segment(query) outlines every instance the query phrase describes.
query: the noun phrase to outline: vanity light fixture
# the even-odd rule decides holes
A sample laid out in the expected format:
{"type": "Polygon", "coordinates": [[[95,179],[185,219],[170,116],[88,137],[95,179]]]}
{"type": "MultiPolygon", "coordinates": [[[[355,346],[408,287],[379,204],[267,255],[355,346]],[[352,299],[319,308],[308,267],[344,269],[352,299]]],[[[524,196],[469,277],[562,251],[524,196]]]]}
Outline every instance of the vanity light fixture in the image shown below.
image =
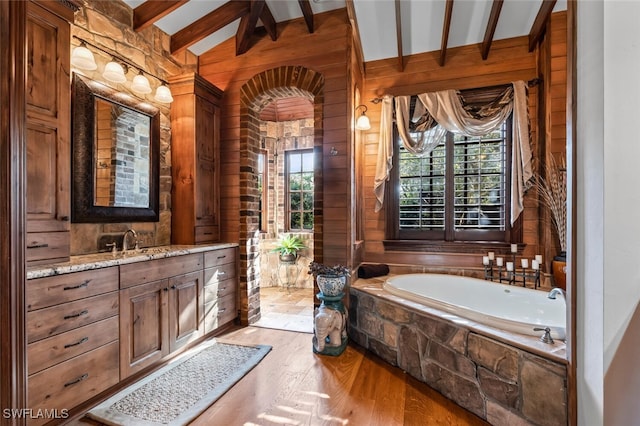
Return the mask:
{"type": "Polygon", "coordinates": [[[137,93],[142,94],[147,94],[152,92],[149,81],[141,72],[134,77],[131,86],[131,90],[137,93]]]}
{"type": "Polygon", "coordinates": [[[107,81],[115,83],[123,83],[127,80],[125,75],[125,71],[122,65],[114,60],[106,64],[104,71],[102,75],[107,81]]]}
{"type": "Polygon", "coordinates": [[[73,38],[80,40],[80,46],[75,47],[72,53],[71,60],[71,65],[77,69],[86,70],[93,70],[98,69],[92,52],[88,49],[87,45],[112,57],[112,61],[106,64],[102,76],[106,80],[112,83],[125,83],[127,80],[126,75],[129,69],[138,69],[139,73],[133,79],[130,86],[131,91],[140,95],[145,95],[151,93],[152,89],[147,75],[159,81],[161,85],[157,87],[154,97],[154,100],[161,103],[169,103],[173,102],[173,98],[166,81],[148,72],[113,53],[74,35],[73,38]]]}
{"type": "Polygon", "coordinates": [[[355,108],[356,113],[359,108],[363,108],[362,114],[357,118],[355,126],[355,129],[360,130],[369,130],[371,127],[369,119],[365,114],[368,108],[364,105],[359,105],[355,108]]]}
{"type": "Polygon", "coordinates": [[[72,53],[70,60],[71,65],[79,69],[86,70],[93,70],[97,69],[97,65],[94,57],[92,52],[86,47],[86,43],[82,42],[80,46],[75,47],[72,53]]]}

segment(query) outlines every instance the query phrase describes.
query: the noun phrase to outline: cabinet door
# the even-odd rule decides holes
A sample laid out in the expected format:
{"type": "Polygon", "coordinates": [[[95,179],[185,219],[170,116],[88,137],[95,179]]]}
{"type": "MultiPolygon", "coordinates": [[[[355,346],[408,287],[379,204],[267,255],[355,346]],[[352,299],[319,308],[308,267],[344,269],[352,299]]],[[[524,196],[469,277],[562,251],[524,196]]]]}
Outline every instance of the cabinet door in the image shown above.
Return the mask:
{"type": "Polygon", "coordinates": [[[169,327],[170,351],[173,351],[203,335],[203,271],[200,271],[169,278],[169,327]]]}
{"type": "Polygon", "coordinates": [[[120,359],[120,373],[122,379],[160,360],[169,353],[167,313],[167,302],[169,290],[169,281],[165,279],[120,290],[120,338],[121,344],[120,359]]]}
{"type": "Polygon", "coordinates": [[[199,97],[196,97],[197,118],[196,135],[197,150],[196,151],[197,172],[195,203],[196,226],[209,226],[217,224],[217,193],[218,183],[216,166],[217,154],[217,138],[219,115],[216,107],[211,103],[199,97]]]}

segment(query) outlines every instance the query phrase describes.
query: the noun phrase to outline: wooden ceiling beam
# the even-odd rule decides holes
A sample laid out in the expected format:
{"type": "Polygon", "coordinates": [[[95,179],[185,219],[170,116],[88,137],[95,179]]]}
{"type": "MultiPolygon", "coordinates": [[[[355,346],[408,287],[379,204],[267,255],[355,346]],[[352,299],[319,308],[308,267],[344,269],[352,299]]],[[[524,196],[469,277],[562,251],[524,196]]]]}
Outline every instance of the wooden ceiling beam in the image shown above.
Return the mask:
{"type": "Polygon", "coordinates": [[[298,2],[302,11],[309,33],[314,33],[314,15],[309,0],[298,0],[298,2]]]}
{"type": "Polygon", "coordinates": [[[445,65],[447,47],[449,34],[450,30],[452,16],[453,4],[454,0],[447,0],[446,3],[445,15],[443,25],[443,29],[441,47],[439,60],[439,64],[441,67],[445,65]]]}
{"type": "Polygon", "coordinates": [[[487,59],[491,46],[497,25],[503,4],[503,0],[494,0],[492,6],[489,19],[487,25],[485,32],[484,39],[481,47],[481,51],[482,59],[485,60],[487,59]]]}
{"type": "Polygon", "coordinates": [[[250,0],[250,12],[242,17],[236,35],[236,56],[240,55],[246,52],[250,48],[251,37],[254,33],[257,22],[260,17],[261,16],[265,6],[265,0],[250,0]]]}
{"type": "Polygon", "coordinates": [[[170,45],[172,55],[173,54],[180,52],[196,42],[221,29],[230,23],[242,17],[250,12],[250,2],[246,1],[230,1],[172,35],[170,45]]]}
{"type": "Polygon", "coordinates": [[[401,11],[400,0],[395,0],[395,16],[397,45],[398,61],[399,72],[403,72],[404,70],[403,53],[402,32],[401,11]]]}
{"type": "Polygon", "coordinates": [[[155,1],[151,0],[143,3],[136,7],[133,11],[133,29],[137,32],[143,30],[143,29],[152,25],[158,20],[175,10],[181,6],[188,2],[188,0],[177,0],[155,1]]]}
{"type": "Polygon", "coordinates": [[[276,22],[267,4],[265,4],[261,14],[260,18],[268,34],[274,42],[277,40],[277,35],[276,22]]]}
{"type": "Polygon", "coordinates": [[[532,52],[545,34],[547,23],[550,17],[554,7],[556,3],[556,0],[544,0],[539,10],[535,20],[530,31],[529,36],[529,52],[532,52]]]}

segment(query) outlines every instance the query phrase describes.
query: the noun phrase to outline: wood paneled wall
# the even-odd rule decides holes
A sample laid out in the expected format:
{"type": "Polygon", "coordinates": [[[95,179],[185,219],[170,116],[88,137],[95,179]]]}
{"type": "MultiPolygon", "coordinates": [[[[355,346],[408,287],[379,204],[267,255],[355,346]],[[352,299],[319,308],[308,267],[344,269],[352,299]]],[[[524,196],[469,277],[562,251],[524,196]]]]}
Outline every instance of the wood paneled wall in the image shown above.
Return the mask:
{"type": "MultiPolygon", "coordinates": [[[[363,173],[362,187],[358,190],[364,194],[365,248],[364,261],[414,265],[446,269],[481,268],[481,253],[465,254],[417,252],[386,252],[382,243],[385,238],[385,210],[374,213],[375,200],[373,188],[378,148],[379,118],[381,104],[373,104],[369,100],[386,94],[397,95],[408,95],[447,89],[464,89],[484,87],[508,83],[515,80],[530,80],[538,76],[537,51],[529,52],[527,37],[494,41],[488,60],[482,61],[479,44],[449,49],[445,66],[439,66],[439,51],[405,57],[405,72],[399,72],[396,58],[370,62],[366,63],[365,91],[362,98],[369,109],[368,113],[372,126],[364,135],[364,155],[363,168],[357,172],[363,173]]],[[[529,258],[538,252],[539,237],[538,226],[538,202],[529,194],[525,200],[525,209],[523,213],[523,240],[527,245],[524,252],[529,258]]],[[[529,90],[529,106],[533,153],[537,152],[538,138],[538,121],[537,117],[538,89],[536,85],[529,90]]]]}
{"type": "Polygon", "coordinates": [[[315,15],[315,32],[309,35],[304,19],[298,19],[277,25],[278,40],[274,42],[265,35],[260,38],[254,36],[253,45],[247,53],[235,57],[235,40],[231,39],[200,56],[199,73],[224,91],[222,103],[221,132],[221,240],[226,241],[240,241],[240,235],[240,143],[241,133],[240,90],[244,84],[256,75],[267,70],[289,65],[301,66],[318,72],[324,76],[323,133],[321,138],[323,203],[316,202],[316,210],[322,213],[322,244],[316,244],[315,259],[330,263],[349,263],[350,238],[349,233],[350,196],[352,189],[350,174],[350,105],[351,91],[348,68],[350,28],[345,9],[315,15]],[[330,155],[332,146],[337,151],[337,155],[330,155]]]}

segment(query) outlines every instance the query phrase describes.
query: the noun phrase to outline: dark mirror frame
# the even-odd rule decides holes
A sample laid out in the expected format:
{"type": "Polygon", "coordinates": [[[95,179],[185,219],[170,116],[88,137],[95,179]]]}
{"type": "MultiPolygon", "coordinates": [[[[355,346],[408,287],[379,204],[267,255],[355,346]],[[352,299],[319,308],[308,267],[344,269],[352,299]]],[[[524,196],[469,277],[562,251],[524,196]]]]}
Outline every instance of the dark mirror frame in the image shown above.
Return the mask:
{"type": "Polygon", "coordinates": [[[74,72],[72,86],[72,198],[72,210],[71,221],[77,223],[136,222],[159,222],[159,162],[160,124],[159,109],[146,103],[74,72]],[[149,117],[151,122],[149,200],[149,208],[100,206],[95,205],[94,183],[95,177],[94,168],[95,118],[95,97],[136,111],[149,117]]]}

